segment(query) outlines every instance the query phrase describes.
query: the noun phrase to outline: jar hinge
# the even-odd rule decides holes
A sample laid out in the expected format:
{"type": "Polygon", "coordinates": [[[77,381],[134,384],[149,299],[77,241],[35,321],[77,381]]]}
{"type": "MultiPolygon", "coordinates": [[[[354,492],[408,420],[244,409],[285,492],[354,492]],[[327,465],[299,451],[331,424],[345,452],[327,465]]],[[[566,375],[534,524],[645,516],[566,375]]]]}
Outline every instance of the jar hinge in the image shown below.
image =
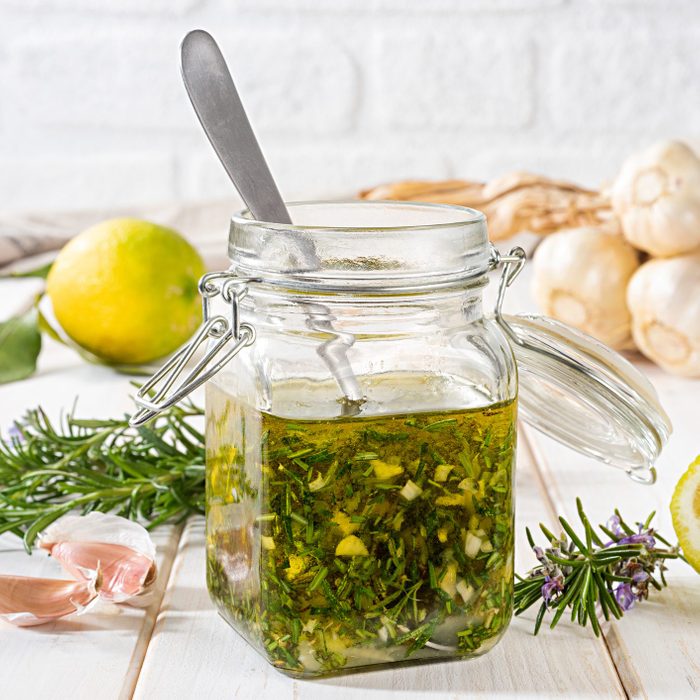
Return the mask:
{"type": "Polygon", "coordinates": [[[142,425],[180,401],[222,369],[227,363],[245,347],[250,346],[255,340],[255,330],[249,323],[241,323],[239,305],[248,292],[248,284],[257,280],[253,278],[239,278],[231,271],[209,273],[200,278],[199,289],[203,302],[203,322],[191,341],[178,350],[136,393],[135,400],[140,409],[130,417],[129,423],[133,428],[142,425]],[[179,384],[175,384],[201,345],[211,341],[215,341],[179,384]],[[230,307],[230,317],[212,314],[212,302],[219,294],[230,307]]]}

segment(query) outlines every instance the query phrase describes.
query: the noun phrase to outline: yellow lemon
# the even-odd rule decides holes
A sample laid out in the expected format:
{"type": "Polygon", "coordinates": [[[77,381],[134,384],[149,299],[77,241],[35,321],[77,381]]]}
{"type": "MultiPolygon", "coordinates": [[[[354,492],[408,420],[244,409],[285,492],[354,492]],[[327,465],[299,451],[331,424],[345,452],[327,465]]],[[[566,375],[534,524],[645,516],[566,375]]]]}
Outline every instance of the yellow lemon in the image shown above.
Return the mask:
{"type": "Polygon", "coordinates": [[[700,573],[700,456],[695,459],[681,478],[676,486],[671,503],[671,511],[674,528],[684,555],[693,568],[700,573]]]}
{"type": "Polygon", "coordinates": [[[193,247],[176,231],[141,220],[122,218],[106,221],[89,228],[70,241],[59,254],[52,267],[47,280],[47,289],[57,321],[72,340],[101,359],[113,363],[135,364],[148,362],[169,354],[190,337],[201,320],[201,304],[198,292],[198,281],[205,269],[202,259],[193,247]]]}

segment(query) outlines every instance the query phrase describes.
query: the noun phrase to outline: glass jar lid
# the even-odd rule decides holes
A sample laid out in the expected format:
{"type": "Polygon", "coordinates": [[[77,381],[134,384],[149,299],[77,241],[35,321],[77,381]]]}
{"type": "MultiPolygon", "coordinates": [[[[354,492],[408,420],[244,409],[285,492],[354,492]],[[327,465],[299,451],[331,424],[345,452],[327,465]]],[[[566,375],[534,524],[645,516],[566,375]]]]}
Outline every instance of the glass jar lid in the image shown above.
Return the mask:
{"type": "Polygon", "coordinates": [[[548,317],[529,315],[504,316],[500,313],[505,289],[513,281],[524,261],[522,249],[514,249],[509,256],[500,259],[506,262],[496,309],[496,319],[509,337],[517,363],[519,376],[519,408],[522,419],[535,428],[577,451],[605,463],[625,470],[634,481],[650,484],[655,482],[656,474],[653,465],[671,434],[672,426],[651,383],[640,371],[619,354],[588,335],[548,317]]]}

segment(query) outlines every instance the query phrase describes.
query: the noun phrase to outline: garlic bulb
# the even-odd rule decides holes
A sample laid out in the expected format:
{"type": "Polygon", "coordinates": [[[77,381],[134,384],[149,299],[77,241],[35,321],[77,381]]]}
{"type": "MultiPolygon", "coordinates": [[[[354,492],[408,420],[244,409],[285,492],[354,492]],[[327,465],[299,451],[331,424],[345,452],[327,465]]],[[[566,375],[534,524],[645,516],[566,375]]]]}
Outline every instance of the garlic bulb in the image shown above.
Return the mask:
{"type": "Polygon", "coordinates": [[[612,202],[614,211],[620,219],[624,235],[632,245],[654,256],[664,257],[688,252],[700,246],[700,159],[688,146],[679,142],[671,141],[659,143],[638,154],[632,156],[625,161],[612,189],[612,202]]]}
{"type": "Polygon", "coordinates": [[[630,316],[626,303],[626,286],[639,264],[637,252],[620,236],[607,233],[596,228],[576,228],[558,232],[543,240],[537,249],[534,258],[534,274],[532,290],[536,301],[545,314],[586,332],[613,348],[619,349],[630,346],[630,316]]]}
{"type": "Polygon", "coordinates": [[[632,330],[634,339],[639,349],[649,358],[671,373],[692,377],[700,377],[700,251],[675,258],[649,260],[634,274],[628,287],[627,299],[632,318],[632,330]]]}

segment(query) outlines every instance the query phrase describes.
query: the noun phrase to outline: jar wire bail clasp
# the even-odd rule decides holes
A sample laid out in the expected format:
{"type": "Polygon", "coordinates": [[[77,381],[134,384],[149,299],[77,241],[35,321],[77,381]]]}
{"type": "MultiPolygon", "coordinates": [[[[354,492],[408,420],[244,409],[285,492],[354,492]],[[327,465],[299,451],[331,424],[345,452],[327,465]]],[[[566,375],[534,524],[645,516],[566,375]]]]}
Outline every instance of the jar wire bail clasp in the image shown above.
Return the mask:
{"type": "Polygon", "coordinates": [[[508,330],[507,323],[503,317],[502,308],[506,291],[512,284],[518,276],[523,268],[527,258],[527,256],[523,248],[518,246],[511,249],[508,254],[501,254],[496,248],[492,246],[492,263],[493,269],[503,264],[503,269],[501,275],[497,294],[497,298],[494,311],[494,315],[499,325],[504,326],[508,330]]]}
{"type": "Polygon", "coordinates": [[[133,427],[141,426],[180,401],[222,369],[232,358],[255,341],[255,330],[250,324],[241,322],[239,306],[248,291],[248,283],[256,281],[252,278],[240,278],[230,271],[221,271],[205,274],[199,282],[199,291],[202,297],[203,311],[203,321],[191,341],[175,352],[161,368],[137,390],[135,401],[139,408],[129,419],[129,424],[133,427]],[[212,313],[212,302],[219,294],[230,307],[228,316],[212,313]],[[179,383],[178,381],[199,348],[206,343],[212,344],[179,383]]]}

